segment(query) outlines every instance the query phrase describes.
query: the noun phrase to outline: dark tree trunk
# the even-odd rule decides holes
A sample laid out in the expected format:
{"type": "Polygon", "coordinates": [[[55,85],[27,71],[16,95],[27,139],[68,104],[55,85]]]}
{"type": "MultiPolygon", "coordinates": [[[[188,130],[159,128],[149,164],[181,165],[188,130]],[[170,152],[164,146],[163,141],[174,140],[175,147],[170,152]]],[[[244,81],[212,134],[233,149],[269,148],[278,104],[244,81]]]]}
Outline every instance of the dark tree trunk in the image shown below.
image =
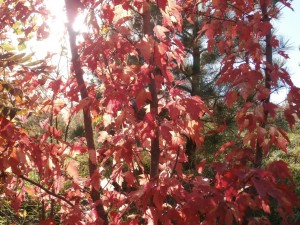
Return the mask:
{"type": "MultiPolygon", "coordinates": [[[[271,29],[266,36],[265,39],[266,48],[265,51],[266,58],[265,77],[265,88],[269,89],[270,91],[271,87],[271,83],[270,85],[271,79],[271,75],[273,62],[272,53],[272,49],[271,40],[272,36],[271,29]]],[[[263,150],[257,141],[256,147],[256,151],[254,165],[256,168],[260,168],[262,164],[263,156],[263,150]]],[[[267,10],[267,5],[264,1],[261,5],[261,10],[263,15],[263,19],[265,22],[270,21],[267,10]]],[[[264,112],[264,122],[260,126],[265,128],[269,113],[266,109],[264,112]]],[[[261,102],[264,103],[262,104],[271,102],[270,101],[270,96],[261,102]]]]}
{"type": "MultiPolygon", "coordinates": [[[[158,176],[159,172],[160,147],[159,144],[159,132],[157,127],[155,127],[155,135],[156,136],[151,139],[151,163],[150,174],[150,178],[154,178],[158,176]]],[[[153,114],[154,118],[158,118],[158,100],[156,83],[154,70],[153,70],[149,72],[150,83],[149,84],[149,88],[151,95],[152,100],[150,106],[151,113],[153,114]]],[[[153,24],[151,23],[150,4],[149,2],[145,2],[144,5],[143,25],[144,29],[144,35],[148,35],[148,37],[153,36],[153,24]]],[[[153,55],[150,59],[150,66],[154,65],[153,55]]]]}
{"type": "MultiPolygon", "coordinates": [[[[80,58],[78,53],[78,49],[76,45],[76,34],[72,28],[72,23],[73,23],[77,13],[78,8],[74,6],[74,1],[70,0],[65,0],[67,16],[68,19],[67,30],[68,28],[70,46],[72,57],[71,61],[73,66],[74,71],[77,83],[80,88],[81,99],[88,99],[88,94],[87,90],[86,85],[83,78],[83,71],[81,65],[80,58]]],[[[93,135],[93,130],[91,117],[90,106],[83,108],[84,125],[85,135],[87,143],[87,146],[89,150],[89,174],[91,178],[97,169],[97,164],[95,161],[96,157],[96,153],[93,135]]],[[[96,203],[96,210],[98,215],[103,221],[103,225],[108,225],[108,220],[107,215],[104,209],[103,204],[100,198],[100,190],[97,190],[93,187],[91,187],[91,192],[90,194],[93,202],[96,203]]]]}

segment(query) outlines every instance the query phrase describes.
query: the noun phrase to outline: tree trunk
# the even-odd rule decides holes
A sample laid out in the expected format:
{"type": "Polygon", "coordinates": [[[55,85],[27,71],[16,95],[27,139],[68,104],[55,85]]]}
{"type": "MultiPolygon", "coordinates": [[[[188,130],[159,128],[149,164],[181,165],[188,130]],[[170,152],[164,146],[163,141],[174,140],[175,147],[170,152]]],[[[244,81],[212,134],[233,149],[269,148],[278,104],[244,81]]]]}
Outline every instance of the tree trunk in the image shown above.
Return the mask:
{"type": "MultiPolygon", "coordinates": [[[[194,96],[200,96],[201,94],[201,89],[200,89],[202,81],[201,75],[200,60],[200,52],[199,45],[198,41],[193,40],[192,53],[193,59],[192,72],[191,95],[194,96]]],[[[185,169],[190,169],[194,168],[195,164],[196,144],[191,138],[188,138],[186,144],[186,153],[188,158],[188,162],[185,163],[184,166],[185,169]]],[[[193,36],[195,39],[198,35],[199,27],[199,23],[200,22],[196,21],[193,28],[193,36]]]]}
{"type": "MultiPolygon", "coordinates": [[[[151,163],[150,174],[150,178],[154,178],[158,176],[159,172],[159,160],[160,156],[159,139],[159,132],[157,127],[155,127],[155,135],[156,136],[151,139],[151,163]]],[[[150,109],[152,114],[156,119],[158,115],[158,101],[156,84],[154,70],[153,70],[149,72],[150,83],[149,84],[149,88],[151,95],[152,100],[150,105],[150,109]]],[[[151,23],[150,4],[148,1],[144,3],[144,12],[143,17],[144,35],[148,35],[148,37],[153,36],[153,24],[151,23]]],[[[151,58],[148,66],[152,66],[154,62],[153,58],[153,54],[151,58]]]]}
{"type": "MultiPolygon", "coordinates": [[[[76,17],[78,8],[74,6],[74,0],[65,0],[67,16],[68,19],[67,30],[68,28],[70,46],[72,57],[71,61],[73,66],[74,71],[77,83],[80,88],[81,99],[88,99],[88,94],[87,90],[86,85],[83,78],[83,71],[81,65],[80,58],[78,53],[78,49],[76,45],[76,34],[72,27],[73,22],[76,17]]],[[[90,106],[88,106],[83,109],[85,135],[89,152],[89,174],[91,178],[96,171],[97,169],[96,157],[96,153],[93,135],[92,121],[91,117],[90,106]]],[[[104,209],[103,204],[100,198],[100,190],[97,190],[93,187],[91,187],[91,193],[90,193],[92,200],[96,205],[96,210],[98,215],[103,221],[103,225],[108,225],[108,219],[104,209]]]]}
{"type": "MultiPolygon", "coordinates": [[[[197,40],[194,40],[193,43],[193,47],[192,51],[193,55],[192,78],[192,90],[191,95],[193,96],[198,95],[196,96],[200,96],[201,92],[200,88],[201,86],[202,80],[201,76],[200,59],[200,53],[199,44],[197,40]]],[[[196,39],[198,35],[199,29],[199,22],[196,21],[194,25],[193,31],[193,35],[194,39],[196,39]]]]}
{"type": "MultiPolygon", "coordinates": [[[[265,38],[266,49],[265,50],[266,59],[265,76],[265,88],[269,89],[270,91],[271,87],[271,83],[270,85],[271,79],[271,75],[273,63],[272,52],[272,47],[271,42],[272,34],[270,29],[269,31],[265,38]]],[[[262,149],[257,140],[256,149],[256,153],[255,158],[254,165],[256,168],[260,168],[262,164],[263,156],[263,149],[262,149]]],[[[267,4],[268,3],[264,2],[261,5],[261,9],[263,16],[264,23],[265,22],[270,21],[267,10],[267,4]]],[[[265,127],[267,122],[268,116],[269,114],[267,110],[264,110],[264,121],[261,125],[261,127],[265,127]]],[[[269,103],[270,101],[270,96],[269,96],[261,103],[269,103]]]]}

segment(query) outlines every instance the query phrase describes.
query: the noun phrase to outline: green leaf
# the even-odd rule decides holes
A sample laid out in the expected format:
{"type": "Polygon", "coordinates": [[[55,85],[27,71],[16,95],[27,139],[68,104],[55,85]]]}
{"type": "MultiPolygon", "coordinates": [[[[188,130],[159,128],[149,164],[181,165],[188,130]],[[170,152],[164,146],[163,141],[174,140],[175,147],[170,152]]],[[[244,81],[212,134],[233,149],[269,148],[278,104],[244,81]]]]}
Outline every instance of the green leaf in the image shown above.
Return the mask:
{"type": "Polygon", "coordinates": [[[16,21],[12,27],[17,35],[19,35],[23,33],[22,29],[21,28],[22,24],[20,23],[22,22],[16,21]]]}
{"type": "Polygon", "coordinates": [[[25,50],[26,48],[26,44],[24,43],[18,45],[18,50],[21,51],[25,50]]]}
{"type": "Polygon", "coordinates": [[[7,43],[0,45],[1,48],[6,51],[11,51],[16,49],[14,46],[8,43],[7,43]]]}

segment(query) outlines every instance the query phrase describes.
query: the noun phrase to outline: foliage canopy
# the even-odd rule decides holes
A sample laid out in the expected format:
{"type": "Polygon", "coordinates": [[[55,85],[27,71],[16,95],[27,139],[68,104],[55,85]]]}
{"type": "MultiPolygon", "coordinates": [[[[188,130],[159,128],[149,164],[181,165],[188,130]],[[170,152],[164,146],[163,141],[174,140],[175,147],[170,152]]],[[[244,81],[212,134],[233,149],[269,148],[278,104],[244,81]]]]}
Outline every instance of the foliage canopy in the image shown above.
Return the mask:
{"type": "Polygon", "coordinates": [[[1,201],[10,204],[16,214],[20,213],[21,202],[35,200],[41,202],[39,224],[150,224],[271,224],[269,218],[275,211],[281,224],[296,224],[295,212],[299,207],[299,200],[294,190],[295,186],[288,164],[283,161],[268,161],[264,164],[264,159],[275,147],[287,153],[287,146],[290,141],[286,132],[276,119],[279,114],[292,128],[300,114],[300,89],[293,84],[287,71],[274,61],[275,57],[289,58],[281,48],[279,41],[272,31],[272,21],[276,20],[282,6],[290,7],[290,2],[285,0],[274,1],[270,0],[205,0],[199,1],[183,0],[112,0],[108,1],[92,0],[65,0],[71,66],[68,75],[58,73],[50,62],[50,54],[45,60],[35,61],[32,54],[23,53],[29,39],[46,39],[49,33],[47,21],[49,15],[42,0],[23,1],[9,0],[0,2],[0,31],[1,39],[0,70],[0,179],[1,201]],[[283,84],[289,89],[285,107],[270,102],[270,94],[283,84]],[[87,29],[82,33],[76,33],[71,26],[78,15],[85,13],[87,29]],[[82,118],[74,122],[83,124],[70,132],[72,122],[82,112],[82,118]],[[186,59],[193,59],[192,68],[187,68],[186,59]],[[201,155],[197,150],[205,149],[210,152],[201,155]],[[88,173],[78,169],[87,164],[88,173]],[[190,159],[199,155],[204,158],[190,159]]]}

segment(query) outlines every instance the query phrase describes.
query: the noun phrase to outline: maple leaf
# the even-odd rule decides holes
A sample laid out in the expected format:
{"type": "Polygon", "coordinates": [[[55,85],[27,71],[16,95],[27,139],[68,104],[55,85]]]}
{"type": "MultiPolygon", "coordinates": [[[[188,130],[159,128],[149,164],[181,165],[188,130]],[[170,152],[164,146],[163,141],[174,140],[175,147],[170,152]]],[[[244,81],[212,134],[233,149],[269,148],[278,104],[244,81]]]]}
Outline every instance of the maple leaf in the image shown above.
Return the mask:
{"type": "Polygon", "coordinates": [[[81,100],[80,101],[76,107],[74,107],[74,112],[78,112],[83,109],[87,108],[91,103],[91,99],[87,97],[88,98],[85,98],[81,100]]]}
{"type": "Polygon", "coordinates": [[[284,115],[286,119],[289,124],[290,127],[292,128],[294,125],[296,121],[294,116],[291,110],[290,109],[286,109],[285,111],[284,109],[284,115]]]}
{"type": "Polygon", "coordinates": [[[53,114],[54,116],[58,115],[58,114],[66,105],[65,101],[61,99],[57,99],[59,100],[55,100],[53,103],[53,114]]]}
{"type": "Polygon", "coordinates": [[[22,189],[26,192],[26,193],[32,197],[36,196],[35,195],[35,191],[36,192],[34,187],[26,186],[22,189]]]}
{"type": "Polygon", "coordinates": [[[68,161],[67,167],[66,169],[69,175],[74,179],[78,179],[78,170],[79,162],[73,160],[69,162],[68,161]]]}
{"type": "Polygon", "coordinates": [[[114,114],[119,110],[121,103],[118,99],[110,99],[106,107],[106,111],[109,113],[114,114]]]}
{"type": "Polygon", "coordinates": [[[235,145],[235,142],[234,141],[231,141],[224,143],[215,154],[215,157],[221,154],[222,153],[228,148],[235,145]]]}
{"type": "Polygon", "coordinates": [[[287,153],[287,148],[288,140],[282,137],[277,137],[277,139],[275,143],[276,145],[286,153],[287,153]]]}
{"type": "Polygon", "coordinates": [[[100,178],[101,176],[99,170],[95,170],[91,178],[90,183],[91,181],[91,186],[96,190],[100,190],[101,187],[100,182],[100,178]]]}
{"type": "Polygon", "coordinates": [[[168,0],[157,0],[157,6],[164,11],[165,11],[168,4],[168,0]]]}
{"type": "Polygon", "coordinates": [[[154,44],[155,42],[152,37],[145,37],[141,40],[135,45],[140,51],[144,59],[147,63],[149,63],[151,58],[152,58],[154,50],[154,44]]]}
{"type": "Polygon", "coordinates": [[[114,11],[111,5],[109,4],[104,4],[102,7],[102,11],[103,15],[105,15],[104,17],[107,21],[108,19],[108,24],[111,24],[114,18],[114,11]]]}
{"type": "Polygon", "coordinates": [[[152,207],[151,207],[147,209],[145,213],[144,218],[148,219],[147,220],[147,224],[150,225],[155,225],[159,222],[158,221],[159,216],[156,208],[152,207]]]}
{"type": "Polygon", "coordinates": [[[139,110],[144,107],[144,106],[147,101],[151,101],[151,93],[148,91],[144,89],[141,89],[136,96],[136,102],[138,109],[139,110]]]}
{"type": "Polygon", "coordinates": [[[60,87],[62,83],[62,81],[60,78],[54,81],[50,82],[48,87],[54,92],[54,96],[55,95],[59,92],[60,87]]]}
{"type": "Polygon", "coordinates": [[[129,186],[132,186],[135,182],[135,178],[134,174],[128,171],[124,173],[124,176],[125,180],[129,186]]]}
{"type": "Polygon", "coordinates": [[[171,135],[172,129],[167,125],[163,125],[161,126],[160,127],[160,133],[163,139],[165,139],[169,144],[172,143],[172,133],[171,135]]]}
{"type": "Polygon", "coordinates": [[[226,94],[226,101],[229,108],[231,107],[233,103],[237,100],[238,96],[238,95],[237,91],[234,90],[229,92],[226,94]]]}
{"type": "Polygon", "coordinates": [[[212,3],[215,8],[222,10],[226,9],[227,4],[227,0],[212,0],[212,3]]]}
{"type": "Polygon", "coordinates": [[[57,139],[61,139],[62,135],[62,130],[57,130],[55,127],[51,126],[47,126],[46,128],[48,132],[52,135],[57,139]]]}
{"type": "Polygon", "coordinates": [[[156,36],[159,40],[164,41],[167,37],[166,33],[169,32],[169,28],[168,30],[167,28],[160,25],[156,25],[153,30],[156,36]]]}

